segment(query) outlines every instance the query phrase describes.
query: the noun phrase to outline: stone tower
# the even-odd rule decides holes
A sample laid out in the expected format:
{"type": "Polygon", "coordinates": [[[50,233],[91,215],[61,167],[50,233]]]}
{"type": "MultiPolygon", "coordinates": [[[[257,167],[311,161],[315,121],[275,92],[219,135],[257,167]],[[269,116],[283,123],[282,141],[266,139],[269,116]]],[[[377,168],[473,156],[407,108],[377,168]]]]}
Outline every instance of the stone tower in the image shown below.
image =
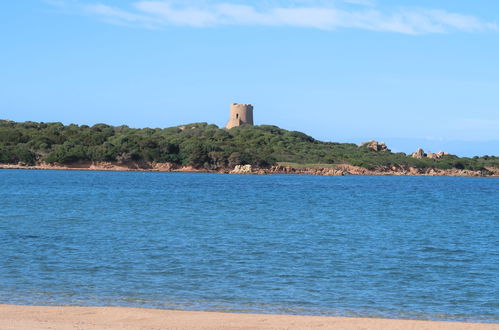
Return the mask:
{"type": "Polygon", "coordinates": [[[249,104],[242,104],[232,103],[230,110],[230,118],[228,122],[224,128],[229,129],[237,126],[246,125],[253,125],[253,106],[249,104]]]}

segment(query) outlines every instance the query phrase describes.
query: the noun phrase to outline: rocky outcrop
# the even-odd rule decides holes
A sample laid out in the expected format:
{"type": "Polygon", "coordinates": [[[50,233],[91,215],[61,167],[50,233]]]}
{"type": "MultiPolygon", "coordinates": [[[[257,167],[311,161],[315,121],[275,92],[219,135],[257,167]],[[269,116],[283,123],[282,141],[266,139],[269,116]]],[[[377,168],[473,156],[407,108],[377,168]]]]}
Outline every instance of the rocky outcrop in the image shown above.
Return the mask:
{"type": "Polygon", "coordinates": [[[251,165],[247,164],[249,165],[236,165],[234,169],[229,173],[233,174],[251,174],[253,173],[253,169],[251,165]]]}
{"type": "Polygon", "coordinates": [[[358,146],[361,147],[365,147],[371,149],[375,151],[388,152],[390,151],[384,142],[379,143],[379,142],[375,140],[372,140],[367,142],[363,142],[358,146]]]}
{"type": "Polygon", "coordinates": [[[411,157],[418,159],[422,159],[426,157],[427,155],[422,148],[418,148],[415,152],[411,154],[411,157]]]}
{"type": "Polygon", "coordinates": [[[411,154],[411,157],[419,159],[428,158],[438,160],[436,159],[440,159],[447,155],[449,155],[449,153],[441,151],[436,153],[425,153],[423,149],[422,148],[418,148],[415,152],[411,154]]]}
{"type": "Polygon", "coordinates": [[[181,166],[171,163],[152,163],[144,162],[121,164],[109,162],[83,162],[81,163],[69,164],[65,165],[59,164],[50,164],[40,163],[32,166],[28,166],[21,164],[0,164],[0,169],[39,169],[62,170],[88,170],[111,171],[136,171],[159,172],[197,172],[220,173],[245,174],[292,174],[313,175],[332,176],[355,175],[382,175],[405,176],[466,176],[470,177],[491,176],[499,177],[499,168],[488,168],[480,170],[450,169],[422,168],[416,168],[405,165],[382,166],[372,169],[368,169],[347,164],[340,164],[333,167],[301,168],[296,168],[278,165],[267,168],[256,168],[249,165],[238,165],[233,169],[220,169],[214,170],[200,169],[189,166],[181,166]]]}
{"type": "Polygon", "coordinates": [[[496,168],[488,167],[486,168],[485,168],[488,172],[490,176],[499,176],[499,168],[496,168]]]}
{"type": "Polygon", "coordinates": [[[428,158],[433,159],[440,159],[447,155],[449,155],[449,153],[444,152],[440,151],[442,152],[432,153],[428,153],[427,156],[428,158]]]}
{"type": "Polygon", "coordinates": [[[287,166],[283,166],[277,165],[279,166],[273,166],[268,169],[260,169],[258,173],[261,174],[303,174],[314,175],[335,176],[341,176],[347,174],[349,174],[339,168],[301,168],[299,169],[287,166]]]}
{"type": "Polygon", "coordinates": [[[27,166],[20,164],[0,164],[0,168],[9,169],[24,169],[47,170],[73,170],[118,171],[137,171],[160,172],[199,172],[204,171],[189,166],[187,167],[182,167],[172,163],[162,163],[142,161],[135,162],[131,161],[127,162],[77,162],[69,164],[59,164],[57,163],[51,164],[40,162],[34,165],[27,166]]]}

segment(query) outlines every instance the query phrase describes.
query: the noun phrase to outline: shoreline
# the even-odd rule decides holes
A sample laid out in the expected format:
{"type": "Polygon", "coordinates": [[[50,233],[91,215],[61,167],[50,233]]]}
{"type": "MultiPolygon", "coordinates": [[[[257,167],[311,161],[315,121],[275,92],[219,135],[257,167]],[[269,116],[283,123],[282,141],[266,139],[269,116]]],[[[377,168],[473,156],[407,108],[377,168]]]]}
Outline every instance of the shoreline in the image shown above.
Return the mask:
{"type": "Polygon", "coordinates": [[[388,330],[405,329],[473,329],[480,330],[499,329],[499,324],[493,323],[474,323],[418,320],[317,316],[284,315],[268,314],[253,314],[210,312],[168,310],[126,307],[91,307],[57,306],[0,305],[0,329],[67,329],[71,328],[80,329],[334,329],[384,329],[388,330]]]}
{"type": "Polygon", "coordinates": [[[394,176],[438,176],[461,177],[499,177],[499,168],[488,168],[484,171],[480,171],[453,169],[436,169],[432,168],[422,169],[401,166],[397,167],[385,167],[373,170],[346,164],[339,164],[332,167],[312,167],[296,168],[288,166],[277,165],[267,168],[253,168],[249,165],[237,166],[233,169],[220,169],[212,170],[195,168],[191,166],[180,166],[170,163],[161,163],[137,162],[124,164],[112,162],[80,162],[66,165],[39,163],[35,165],[11,164],[0,164],[0,169],[51,170],[74,170],[97,171],[114,171],[125,172],[129,171],[144,172],[172,172],[195,173],[243,174],[255,174],[259,175],[288,174],[328,176],[363,175],[394,176]]]}

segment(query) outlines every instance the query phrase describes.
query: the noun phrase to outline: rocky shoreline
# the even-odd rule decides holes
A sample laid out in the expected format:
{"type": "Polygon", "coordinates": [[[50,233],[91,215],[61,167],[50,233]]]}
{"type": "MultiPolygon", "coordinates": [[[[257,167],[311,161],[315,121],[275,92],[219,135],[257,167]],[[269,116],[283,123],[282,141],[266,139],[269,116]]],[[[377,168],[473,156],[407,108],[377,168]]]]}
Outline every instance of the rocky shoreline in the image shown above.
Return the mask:
{"type": "Polygon", "coordinates": [[[281,174],[315,175],[330,176],[357,175],[380,175],[403,176],[444,176],[467,177],[499,177],[499,168],[488,168],[478,171],[455,169],[436,169],[430,168],[422,169],[405,166],[382,167],[372,170],[361,167],[344,164],[340,164],[332,168],[323,167],[305,168],[296,168],[278,165],[267,168],[255,168],[250,165],[238,165],[233,169],[198,169],[191,166],[180,166],[172,163],[138,162],[121,163],[113,162],[79,162],[71,164],[55,164],[39,163],[34,165],[14,164],[0,164],[0,169],[22,169],[45,170],[82,170],[105,171],[132,171],[155,172],[190,172],[213,173],[238,174],[260,174],[264,175],[281,174]]]}

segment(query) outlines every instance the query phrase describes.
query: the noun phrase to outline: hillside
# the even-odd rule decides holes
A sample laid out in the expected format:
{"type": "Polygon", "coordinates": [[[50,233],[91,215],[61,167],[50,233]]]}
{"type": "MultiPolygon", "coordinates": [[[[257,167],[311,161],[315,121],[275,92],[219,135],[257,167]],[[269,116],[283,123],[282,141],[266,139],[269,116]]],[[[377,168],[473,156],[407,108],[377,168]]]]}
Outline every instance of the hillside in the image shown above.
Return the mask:
{"type": "Polygon", "coordinates": [[[12,164],[33,165],[42,163],[53,164],[69,164],[77,162],[113,162],[125,164],[129,162],[147,162],[170,163],[202,169],[213,170],[233,168],[237,165],[249,164],[261,168],[284,163],[292,167],[334,166],[336,164],[348,164],[372,170],[383,167],[398,167],[402,166],[423,169],[461,169],[478,171],[488,167],[499,168],[499,157],[490,156],[463,158],[448,154],[439,159],[415,159],[403,153],[393,153],[389,151],[378,151],[348,143],[322,142],[298,131],[290,131],[269,125],[236,127],[229,130],[221,129],[214,125],[199,123],[161,129],[157,128],[136,129],[125,126],[111,126],[104,124],[97,124],[93,126],[55,123],[19,122],[0,120],[0,164],[12,164]]]}

